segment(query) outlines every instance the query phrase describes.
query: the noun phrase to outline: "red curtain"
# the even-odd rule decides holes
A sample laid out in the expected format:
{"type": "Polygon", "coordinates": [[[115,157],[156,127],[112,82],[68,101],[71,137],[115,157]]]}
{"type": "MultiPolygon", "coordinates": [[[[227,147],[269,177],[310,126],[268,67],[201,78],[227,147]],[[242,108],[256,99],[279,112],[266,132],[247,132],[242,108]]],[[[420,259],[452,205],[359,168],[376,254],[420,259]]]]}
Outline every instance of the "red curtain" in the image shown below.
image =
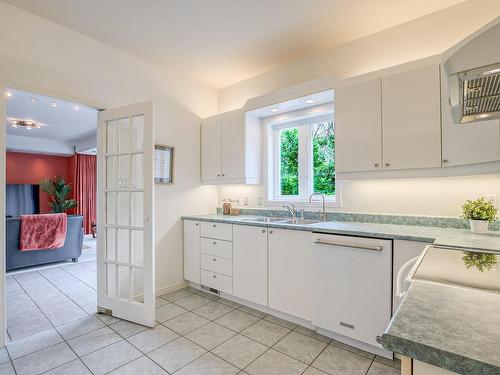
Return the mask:
{"type": "Polygon", "coordinates": [[[75,187],[75,198],[78,204],[77,206],[76,213],[84,216],[84,230],[85,234],[91,234],[91,224],[96,221],[96,155],[86,155],[76,154],[75,187]]]}

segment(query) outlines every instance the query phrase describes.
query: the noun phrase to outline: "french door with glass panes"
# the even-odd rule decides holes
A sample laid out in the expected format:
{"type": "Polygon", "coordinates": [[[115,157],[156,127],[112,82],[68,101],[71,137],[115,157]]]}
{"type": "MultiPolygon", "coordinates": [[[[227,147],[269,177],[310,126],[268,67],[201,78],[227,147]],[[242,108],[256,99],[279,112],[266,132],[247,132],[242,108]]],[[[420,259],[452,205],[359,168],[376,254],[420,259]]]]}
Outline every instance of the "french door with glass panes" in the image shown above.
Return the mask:
{"type": "Polygon", "coordinates": [[[101,111],[98,118],[98,203],[97,280],[98,309],[120,318],[144,325],[153,327],[155,322],[154,275],[154,265],[153,158],[153,102],[147,102],[119,108],[101,111]]]}

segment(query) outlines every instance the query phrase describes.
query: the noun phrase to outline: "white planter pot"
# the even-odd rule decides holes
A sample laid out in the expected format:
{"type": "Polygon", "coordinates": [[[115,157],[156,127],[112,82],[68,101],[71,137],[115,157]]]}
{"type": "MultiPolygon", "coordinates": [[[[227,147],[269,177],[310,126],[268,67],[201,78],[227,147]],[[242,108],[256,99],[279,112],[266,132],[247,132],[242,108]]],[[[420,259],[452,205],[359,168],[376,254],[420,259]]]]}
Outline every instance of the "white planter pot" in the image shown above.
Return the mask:
{"type": "Polygon", "coordinates": [[[472,234],[473,233],[483,234],[488,232],[488,226],[489,222],[485,220],[472,220],[471,218],[470,222],[470,226],[472,234]]]}

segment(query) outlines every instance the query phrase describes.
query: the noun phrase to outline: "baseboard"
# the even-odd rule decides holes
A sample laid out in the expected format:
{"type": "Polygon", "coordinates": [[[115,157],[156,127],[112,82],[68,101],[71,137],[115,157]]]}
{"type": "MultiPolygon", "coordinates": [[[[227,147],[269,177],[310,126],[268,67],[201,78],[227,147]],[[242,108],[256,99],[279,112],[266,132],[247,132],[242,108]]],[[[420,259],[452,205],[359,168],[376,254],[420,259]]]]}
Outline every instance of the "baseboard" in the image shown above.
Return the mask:
{"type": "Polygon", "coordinates": [[[179,290],[188,286],[188,283],[184,281],[181,282],[170,286],[160,288],[155,290],[155,296],[158,297],[161,295],[179,290]]]}

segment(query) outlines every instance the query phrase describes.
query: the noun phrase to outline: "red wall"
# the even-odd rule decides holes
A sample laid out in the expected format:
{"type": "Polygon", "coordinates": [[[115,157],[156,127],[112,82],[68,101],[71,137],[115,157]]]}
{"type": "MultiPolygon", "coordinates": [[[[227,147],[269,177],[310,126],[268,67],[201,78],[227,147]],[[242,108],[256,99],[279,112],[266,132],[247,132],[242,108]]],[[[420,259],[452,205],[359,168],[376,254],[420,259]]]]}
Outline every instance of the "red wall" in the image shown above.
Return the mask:
{"type": "MultiPolygon", "coordinates": [[[[74,157],[52,156],[13,152],[7,152],[6,159],[6,184],[39,184],[43,179],[57,176],[61,176],[71,183],[74,189],[75,165],[74,157]]],[[[48,205],[48,198],[46,193],[40,191],[40,209],[41,213],[49,213],[50,209],[48,205]]]]}

